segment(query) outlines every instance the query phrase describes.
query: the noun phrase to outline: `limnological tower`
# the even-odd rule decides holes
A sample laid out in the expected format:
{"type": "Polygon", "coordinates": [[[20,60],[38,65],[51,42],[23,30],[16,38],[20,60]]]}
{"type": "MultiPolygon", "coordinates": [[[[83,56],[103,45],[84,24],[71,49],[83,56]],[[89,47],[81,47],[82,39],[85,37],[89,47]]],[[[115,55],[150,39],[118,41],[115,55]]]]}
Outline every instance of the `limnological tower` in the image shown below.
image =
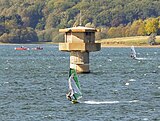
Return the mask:
{"type": "Polygon", "coordinates": [[[93,28],[86,27],[80,26],[76,27],[69,28],[61,29],[60,28],[59,32],[64,32],[65,34],[65,42],[63,43],[59,43],[59,50],[63,51],[70,52],[70,68],[72,68],[76,69],[77,73],[88,73],[90,72],[89,65],[89,52],[99,51],[101,48],[101,44],[99,43],[95,43],[95,32],[97,32],[97,29],[93,28]]]}

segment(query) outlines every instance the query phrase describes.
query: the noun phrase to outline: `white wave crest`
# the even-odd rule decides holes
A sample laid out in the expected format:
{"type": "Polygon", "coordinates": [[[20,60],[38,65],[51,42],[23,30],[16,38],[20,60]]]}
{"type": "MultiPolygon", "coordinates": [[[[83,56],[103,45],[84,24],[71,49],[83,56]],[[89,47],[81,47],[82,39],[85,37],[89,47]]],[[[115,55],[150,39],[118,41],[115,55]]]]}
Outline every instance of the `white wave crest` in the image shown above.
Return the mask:
{"type": "Polygon", "coordinates": [[[112,104],[119,103],[119,101],[84,101],[84,103],[89,104],[112,104]]]}
{"type": "Polygon", "coordinates": [[[80,103],[91,104],[97,105],[100,104],[111,104],[124,103],[134,103],[139,102],[139,100],[125,101],[96,101],[90,100],[92,101],[85,101],[80,103]]]}

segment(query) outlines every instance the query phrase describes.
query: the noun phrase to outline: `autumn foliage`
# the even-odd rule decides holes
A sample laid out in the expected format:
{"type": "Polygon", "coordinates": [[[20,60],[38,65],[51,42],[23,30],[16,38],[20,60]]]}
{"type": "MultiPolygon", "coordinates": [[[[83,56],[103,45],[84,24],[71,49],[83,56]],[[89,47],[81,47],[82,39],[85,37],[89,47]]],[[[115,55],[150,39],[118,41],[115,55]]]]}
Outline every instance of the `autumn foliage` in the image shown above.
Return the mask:
{"type": "Polygon", "coordinates": [[[24,43],[42,41],[52,41],[57,42],[62,41],[63,37],[59,32],[58,34],[58,29],[69,27],[77,26],[81,24],[81,25],[91,27],[95,27],[102,31],[96,33],[96,39],[111,38],[117,37],[140,36],[148,36],[152,34],[152,33],[156,33],[156,35],[160,35],[160,24],[159,20],[160,16],[160,2],[157,0],[141,0],[137,2],[137,0],[0,0],[0,42],[24,43]]]}

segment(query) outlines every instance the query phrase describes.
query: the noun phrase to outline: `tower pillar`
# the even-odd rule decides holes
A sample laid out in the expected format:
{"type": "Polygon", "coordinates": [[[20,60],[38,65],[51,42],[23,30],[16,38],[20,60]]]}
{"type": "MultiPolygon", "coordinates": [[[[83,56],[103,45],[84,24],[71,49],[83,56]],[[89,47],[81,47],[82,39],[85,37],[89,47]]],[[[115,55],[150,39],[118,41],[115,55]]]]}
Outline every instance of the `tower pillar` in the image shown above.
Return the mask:
{"type": "Polygon", "coordinates": [[[71,51],[70,54],[70,68],[73,68],[77,70],[77,73],[86,73],[90,72],[89,67],[89,52],[83,51],[85,52],[77,51],[71,51]]]}

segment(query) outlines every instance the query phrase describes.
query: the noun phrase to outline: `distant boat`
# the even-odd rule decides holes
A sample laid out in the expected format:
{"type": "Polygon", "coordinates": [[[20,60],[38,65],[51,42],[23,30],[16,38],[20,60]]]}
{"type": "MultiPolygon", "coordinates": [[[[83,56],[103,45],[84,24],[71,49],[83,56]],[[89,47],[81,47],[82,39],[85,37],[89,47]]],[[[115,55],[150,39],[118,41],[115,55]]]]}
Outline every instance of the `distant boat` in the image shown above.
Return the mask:
{"type": "Polygon", "coordinates": [[[16,47],[15,50],[29,50],[29,48],[27,47],[22,46],[20,47],[16,47]]]}
{"type": "Polygon", "coordinates": [[[43,48],[41,47],[35,47],[37,48],[32,48],[32,50],[43,50],[43,48]]]}
{"type": "Polygon", "coordinates": [[[80,90],[80,84],[78,80],[76,70],[71,68],[70,67],[69,74],[69,80],[68,78],[69,89],[68,93],[66,95],[67,99],[71,101],[73,104],[78,103],[78,101],[81,97],[82,99],[82,94],[80,90]]]}
{"type": "Polygon", "coordinates": [[[146,58],[138,58],[136,52],[133,45],[132,47],[131,45],[131,58],[135,59],[136,60],[146,60],[146,58]]]}

